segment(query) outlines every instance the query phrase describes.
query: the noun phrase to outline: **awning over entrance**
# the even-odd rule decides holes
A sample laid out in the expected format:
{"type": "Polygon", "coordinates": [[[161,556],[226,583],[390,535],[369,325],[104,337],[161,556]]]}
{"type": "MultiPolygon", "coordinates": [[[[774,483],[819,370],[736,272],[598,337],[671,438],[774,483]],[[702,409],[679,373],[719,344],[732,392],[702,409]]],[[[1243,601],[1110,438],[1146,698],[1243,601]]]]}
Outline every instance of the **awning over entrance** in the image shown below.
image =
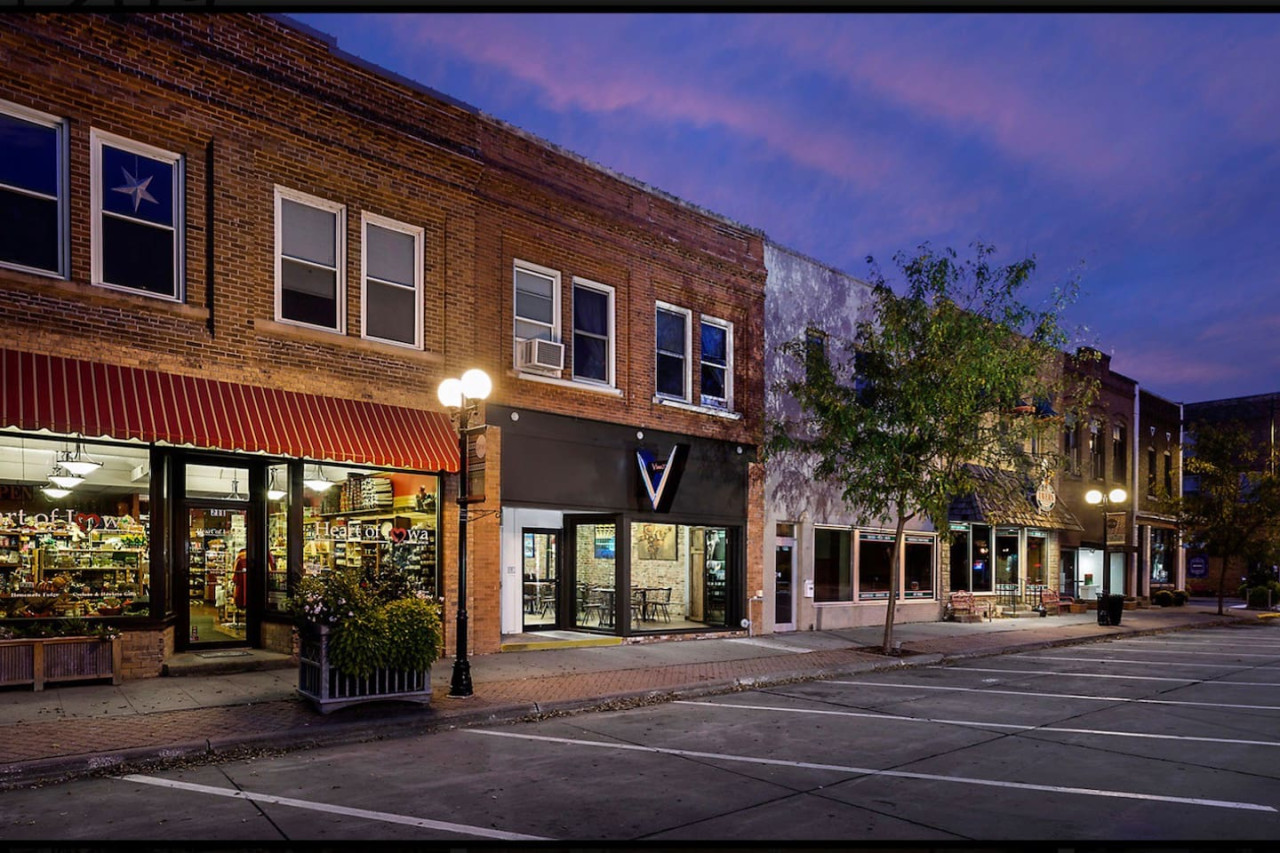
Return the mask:
{"type": "Polygon", "coordinates": [[[385,467],[450,472],[458,471],[456,435],[445,414],[363,401],[356,401],[59,357],[0,349],[0,427],[233,451],[260,452],[273,455],[385,467]]]}
{"type": "Polygon", "coordinates": [[[1029,491],[1018,477],[1010,472],[972,465],[969,470],[981,482],[990,483],[989,488],[980,488],[973,494],[953,501],[949,514],[949,521],[1008,525],[1080,532],[1085,529],[1076,517],[1056,496],[1051,509],[1045,510],[1038,504],[1033,490],[1029,491]]]}

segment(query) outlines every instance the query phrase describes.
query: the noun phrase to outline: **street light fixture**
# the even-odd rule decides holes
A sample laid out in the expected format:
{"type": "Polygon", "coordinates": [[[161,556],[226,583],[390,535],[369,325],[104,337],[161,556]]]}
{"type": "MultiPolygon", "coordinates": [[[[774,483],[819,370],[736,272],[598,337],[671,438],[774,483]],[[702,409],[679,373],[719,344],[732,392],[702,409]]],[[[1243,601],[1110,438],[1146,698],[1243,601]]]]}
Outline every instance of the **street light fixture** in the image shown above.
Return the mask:
{"type": "Polygon", "coordinates": [[[1088,504],[1100,506],[1102,511],[1102,589],[1099,599],[1099,624],[1109,624],[1109,621],[1104,621],[1106,602],[1110,595],[1110,570],[1108,548],[1108,511],[1112,504],[1121,504],[1128,498],[1125,490],[1121,488],[1115,488],[1106,493],[1096,489],[1092,489],[1085,493],[1085,500],[1088,504]]]}
{"type": "Polygon", "coordinates": [[[468,505],[469,463],[467,448],[467,436],[486,430],[486,425],[471,426],[471,418],[476,413],[479,403],[487,398],[492,389],[492,382],[486,373],[478,368],[465,371],[461,378],[448,378],[441,382],[438,389],[438,397],[442,405],[449,409],[459,439],[459,481],[457,501],[459,509],[458,576],[458,599],[456,623],[456,651],[449,696],[461,698],[472,696],[473,691],[468,654],[468,635],[466,550],[468,505]]]}

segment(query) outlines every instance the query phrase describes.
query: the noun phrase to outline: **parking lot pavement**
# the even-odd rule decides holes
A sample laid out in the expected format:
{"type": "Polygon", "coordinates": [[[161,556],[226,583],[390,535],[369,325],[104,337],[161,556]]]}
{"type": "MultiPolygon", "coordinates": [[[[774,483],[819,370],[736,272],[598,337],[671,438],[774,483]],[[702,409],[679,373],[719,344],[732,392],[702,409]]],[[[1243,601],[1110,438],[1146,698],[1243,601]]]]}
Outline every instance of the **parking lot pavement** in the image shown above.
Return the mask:
{"type": "Polygon", "coordinates": [[[698,697],[622,711],[448,731],[425,737],[321,748],[284,756],[78,782],[51,789],[6,792],[12,838],[82,838],[63,816],[69,800],[102,810],[127,837],[323,840],[356,838],[528,840],[874,840],[1271,841],[1280,834],[1280,683],[1280,631],[1210,628],[1185,634],[1113,638],[1090,644],[850,675],[698,697]]]}

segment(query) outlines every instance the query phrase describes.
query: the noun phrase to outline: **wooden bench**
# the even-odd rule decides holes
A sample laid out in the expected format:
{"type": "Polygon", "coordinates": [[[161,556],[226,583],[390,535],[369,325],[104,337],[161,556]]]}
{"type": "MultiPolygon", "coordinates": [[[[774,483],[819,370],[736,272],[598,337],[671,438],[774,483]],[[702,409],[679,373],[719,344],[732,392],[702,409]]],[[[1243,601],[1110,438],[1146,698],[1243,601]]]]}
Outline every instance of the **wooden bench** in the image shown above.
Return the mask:
{"type": "Polygon", "coordinates": [[[1058,591],[1046,588],[1041,590],[1040,597],[1042,606],[1046,613],[1052,608],[1053,614],[1060,615],[1061,611],[1062,602],[1058,591]]]}
{"type": "Polygon", "coordinates": [[[990,602],[986,599],[977,599],[970,591],[959,591],[950,593],[950,606],[955,621],[962,622],[975,622],[982,621],[984,617],[990,620],[990,602]]]}

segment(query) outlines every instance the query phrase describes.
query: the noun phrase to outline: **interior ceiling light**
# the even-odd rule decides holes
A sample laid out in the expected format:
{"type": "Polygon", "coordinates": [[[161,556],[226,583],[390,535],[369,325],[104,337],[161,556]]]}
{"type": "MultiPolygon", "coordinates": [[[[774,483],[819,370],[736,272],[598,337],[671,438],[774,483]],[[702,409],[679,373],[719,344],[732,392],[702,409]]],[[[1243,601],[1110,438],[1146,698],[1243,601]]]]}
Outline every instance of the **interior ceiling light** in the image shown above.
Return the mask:
{"type": "Polygon", "coordinates": [[[270,471],[269,488],[268,486],[267,496],[269,500],[276,501],[282,500],[286,496],[287,492],[276,487],[276,471],[273,467],[270,471]]]}
{"type": "Polygon", "coordinates": [[[47,496],[54,499],[59,499],[64,498],[71,494],[71,489],[63,488],[51,485],[47,485],[42,488],[42,492],[47,496]]]}
{"type": "Polygon", "coordinates": [[[303,484],[314,491],[324,491],[336,484],[326,478],[321,465],[314,466],[314,475],[305,479],[303,484]]]}
{"type": "Polygon", "coordinates": [[[244,495],[240,494],[238,478],[233,475],[231,492],[228,496],[228,500],[242,501],[247,499],[244,495]]]}
{"type": "Polygon", "coordinates": [[[81,442],[77,438],[74,454],[66,454],[61,463],[64,468],[72,474],[83,477],[102,467],[102,463],[90,459],[84,454],[81,442]]]}
{"type": "Polygon", "coordinates": [[[71,489],[84,482],[84,478],[70,473],[62,465],[60,461],[55,463],[48,477],[49,482],[62,489],[71,489]]]}

